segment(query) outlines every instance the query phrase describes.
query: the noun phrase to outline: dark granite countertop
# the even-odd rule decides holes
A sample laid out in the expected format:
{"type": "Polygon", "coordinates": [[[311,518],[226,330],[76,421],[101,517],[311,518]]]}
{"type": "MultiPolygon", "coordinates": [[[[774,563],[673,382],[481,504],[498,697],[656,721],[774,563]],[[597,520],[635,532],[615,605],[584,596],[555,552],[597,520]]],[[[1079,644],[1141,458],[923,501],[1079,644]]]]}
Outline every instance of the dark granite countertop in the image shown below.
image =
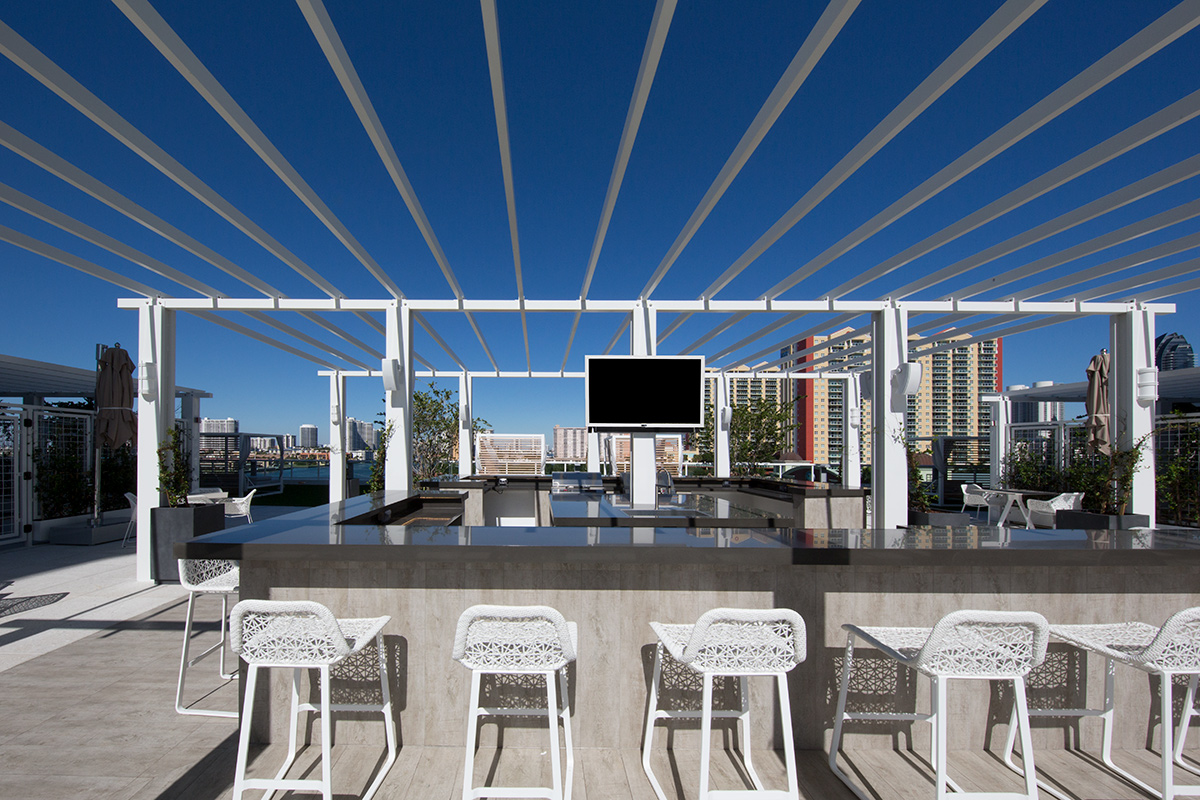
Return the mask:
{"type": "Polygon", "coordinates": [[[432,505],[454,500],[456,491],[387,492],[296,512],[194,539],[175,546],[178,557],[263,560],[348,561],[414,561],[544,563],[660,563],[746,565],[781,565],[1078,566],[1131,565],[1158,566],[1200,566],[1200,532],[1027,530],[984,527],[893,530],[809,530],[792,528],[570,527],[499,527],[434,524],[342,524],[343,520],[370,519],[373,513],[388,507],[397,517],[429,500],[432,505]]]}

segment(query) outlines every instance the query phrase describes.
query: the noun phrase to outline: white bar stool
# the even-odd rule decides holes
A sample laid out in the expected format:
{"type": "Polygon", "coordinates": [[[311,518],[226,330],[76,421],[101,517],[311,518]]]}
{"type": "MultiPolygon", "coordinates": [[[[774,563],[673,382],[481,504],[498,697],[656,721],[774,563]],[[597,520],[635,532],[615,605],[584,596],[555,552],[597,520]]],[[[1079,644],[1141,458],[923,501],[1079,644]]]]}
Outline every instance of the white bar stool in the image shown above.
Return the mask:
{"type": "MultiPolygon", "coordinates": [[[[1112,771],[1155,796],[1169,800],[1181,795],[1190,796],[1200,795],[1200,785],[1175,785],[1174,765],[1200,776],[1200,769],[1184,761],[1183,752],[1185,737],[1192,719],[1198,713],[1194,707],[1200,668],[1200,606],[1174,613],[1160,628],[1141,622],[1101,624],[1054,625],[1050,627],[1051,635],[1084,651],[1103,656],[1106,660],[1103,708],[1034,710],[1032,714],[1042,716],[1095,716],[1103,719],[1102,761],[1112,771]],[[1160,677],[1160,721],[1162,733],[1162,748],[1160,786],[1152,786],[1115,764],[1112,757],[1112,734],[1114,718],[1115,662],[1160,677]],[[1190,679],[1178,731],[1173,730],[1172,682],[1175,675],[1189,675],[1190,679]]],[[[1006,746],[1006,755],[1012,752],[1011,736],[1006,746]]],[[[1054,795],[1059,792],[1044,786],[1054,795]]]]}
{"type": "Polygon", "coordinates": [[[237,718],[239,712],[192,708],[184,706],[183,697],[187,670],[214,652],[219,652],[219,675],[226,681],[237,676],[236,670],[227,671],[225,664],[225,646],[227,639],[227,626],[229,615],[229,596],[238,592],[240,576],[239,561],[211,559],[177,559],[181,586],[189,591],[185,630],[177,686],[175,705],[177,714],[237,718]],[[220,594],[222,601],[220,640],[197,656],[189,659],[196,597],[201,594],[220,594]]]}
{"type": "Polygon", "coordinates": [[[472,670],[462,800],[481,798],[545,798],[549,800],[570,800],[574,766],[570,718],[570,703],[565,672],[566,665],[577,659],[577,628],[575,623],[566,622],[561,613],[547,606],[517,606],[475,605],[463,612],[457,626],[452,658],[472,670]],[[552,787],[473,787],[474,753],[479,719],[484,716],[529,716],[545,712],[549,725],[552,787]],[[545,681],[547,702],[545,708],[533,707],[505,708],[480,706],[481,676],[485,674],[500,675],[541,675],[545,681]],[[566,755],[565,786],[560,761],[558,730],[559,720],[563,726],[566,755]],[[561,694],[561,710],[557,699],[555,694],[561,694]]]}
{"type": "Polygon", "coordinates": [[[902,720],[929,721],[933,726],[931,761],[936,774],[935,795],[938,800],[951,796],[981,800],[1011,800],[1038,797],[1038,792],[1024,680],[1030,669],[1044,661],[1049,633],[1049,623],[1039,613],[962,610],[945,615],[933,628],[863,627],[847,624],[842,627],[848,632],[836,715],[829,756],[830,769],[862,800],[873,800],[836,764],[843,727],[846,720],[902,720]],[[1024,767],[1023,771],[1008,763],[1024,777],[1025,793],[964,792],[948,774],[947,753],[947,680],[1010,680],[1014,688],[1014,706],[1008,728],[1020,730],[1024,767]],[[853,712],[846,711],[855,637],[878,649],[882,654],[928,677],[931,683],[931,713],[853,712]]]}
{"type": "Polygon", "coordinates": [[[802,618],[792,609],[753,610],[718,608],[704,613],[695,624],[650,623],[658,638],[649,696],[642,755],[643,768],[659,800],[667,799],[651,767],[650,758],[655,721],[662,719],[701,719],[701,767],[699,783],[699,800],[734,796],[767,800],[799,797],[790,702],[786,674],[806,658],[806,630],[802,618]],[[748,676],[775,676],[777,685],[788,785],[787,790],[765,790],[752,764],[748,676]],[[736,791],[714,791],[709,789],[709,769],[712,721],[713,717],[738,719],[741,726],[741,743],[745,766],[755,789],[736,791]],[[672,659],[699,674],[703,682],[701,711],[659,710],[658,701],[664,650],[672,659]],[[739,677],[741,705],[738,711],[717,711],[713,709],[713,685],[716,677],[739,677]]]}
{"type": "Polygon", "coordinates": [[[332,800],[331,777],[331,711],[379,712],[383,714],[389,755],[361,800],[369,800],[376,792],[396,759],[396,734],[390,695],[382,630],[390,618],[337,619],[325,606],[314,602],[248,600],[237,603],[230,619],[233,648],[248,665],[233,794],[234,800],[240,800],[247,789],[267,789],[264,799],[278,790],[317,790],[327,800],[332,800]],[[262,668],[291,668],[293,672],[288,757],[273,779],[246,779],[246,768],[252,714],[258,670],[262,668]],[[377,644],[382,704],[330,704],[330,669],[373,642],[377,644]],[[320,714],[321,779],[284,779],[297,753],[297,727],[301,710],[320,714]],[[320,706],[299,702],[299,685],[302,672],[313,667],[319,670],[320,706]]]}

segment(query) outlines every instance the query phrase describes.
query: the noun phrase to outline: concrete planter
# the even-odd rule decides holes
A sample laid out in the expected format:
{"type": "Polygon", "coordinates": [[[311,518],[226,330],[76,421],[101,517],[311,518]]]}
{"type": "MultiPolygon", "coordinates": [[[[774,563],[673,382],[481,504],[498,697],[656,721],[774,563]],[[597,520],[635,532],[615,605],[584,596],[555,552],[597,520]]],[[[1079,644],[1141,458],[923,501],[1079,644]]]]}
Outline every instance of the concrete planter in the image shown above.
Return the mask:
{"type": "Polygon", "coordinates": [[[908,515],[908,525],[914,525],[938,527],[961,527],[968,526],[973,523],[969,514],[956,512],[924,512],[909,510],[908,515]]]}
{"type": "Polygon", "coordinates": [[[225,526],[224,505],[219,503],[209,505],[153,508],[151,512],[151,539],[153,550],[152,579],[157,583],[168,582],[178,582],[179,578],[174,547],[175,543],[186,541],[197,536],[222,530],[225,526]]]}
{"type": "Polygon", "coordinates": [[[1138,514],[1113,515],[1092,512],[1068,510],[1057,510],[1055,517],[1057,529],[1080,530],[1127,530],[1137,527],[1147,527],[1149,523],[1148,515],[1138,514]]]}

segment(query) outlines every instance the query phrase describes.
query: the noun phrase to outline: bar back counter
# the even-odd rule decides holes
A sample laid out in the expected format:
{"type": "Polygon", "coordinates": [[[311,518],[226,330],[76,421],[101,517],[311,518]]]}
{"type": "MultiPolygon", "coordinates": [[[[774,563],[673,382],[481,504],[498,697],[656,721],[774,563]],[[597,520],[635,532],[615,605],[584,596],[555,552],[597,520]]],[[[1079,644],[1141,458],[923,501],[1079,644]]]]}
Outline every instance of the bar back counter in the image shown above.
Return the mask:
{"type": "MultiPolygon", "coordinates": [[[[690,623],[710,607],[793,608],[808,624],[808,659],[789,675],[797,748],[824,749],[830,739],[845,638],[841,625],[927,626],[956,609],[1037,610],[1052,623],[1142,621],[1158,626],[1174,611],[1200,604],[1200,540],[1188,534],[1145,531],[1092,532],[987,528],[884,530],[779,527],[461,526],[464,491],[382,492],[201,537],[176,546],[179,557],[240,559],[242,599],[317,600],[341,616],[391,615],[385,642],[402,744],[462,747],[469,673],[450,660],[456,621],[463,610],[476,603],[553,606],[579,625],[578,661],[570,675],[577,747],[637,748],[641,743],[655,639],[649,621],[690,623]]],[[[1030,677],[1030,707],[1075,707],[1100,701],[1104,666],[1061,644],[1052,644],[1045,664],[1030,677]]],[[[1003,748],[1011,700],[1006,687],[980,682],[952,690],[950,725],[958,748],[1003,748]]],[[[850,710],[926,710],[928,683],[858,648],[850,710]]],[[[1148,725],[1157,733],[1157,686],[1140,672],[1117,675],[1117,748],[1144,748],[1148,725]]],[[[927,724],[862,722],[848,725],[844,747],[927,747],[927,724]]],[[[1033,724],[1038,748],[1099,747],[1098,722],[1038,717],[1033,724]]],[[[256,708],[254,735],[261,740],[286,739],[287,677],[280,675],[256,708]]],[[[754,746],[776,746],[779,728],[770,682],[751,683],[754,746]]],[[[666,675],[662,698],[695,708],[699,682],[677,672],[666,675]]],[[[377,742],[378,722],[337,721],[340,742],[377,742]]],[[[513,722],[503,731],[504,744],[541,746],[545,731],[513,722]]],[[[672,747],[698,747],[698,724],[676,723],[672,747]]],[[[496,744],[497,726],[484,725],[480,744],[496,744]]],[[[351,678],[342,688],[350,694],[368,687],[351,678]]],[[[496,693],[525,690],[496,686],[496,693]]],[[[732,682],[724,700],[734,702],[732,682]]]]}

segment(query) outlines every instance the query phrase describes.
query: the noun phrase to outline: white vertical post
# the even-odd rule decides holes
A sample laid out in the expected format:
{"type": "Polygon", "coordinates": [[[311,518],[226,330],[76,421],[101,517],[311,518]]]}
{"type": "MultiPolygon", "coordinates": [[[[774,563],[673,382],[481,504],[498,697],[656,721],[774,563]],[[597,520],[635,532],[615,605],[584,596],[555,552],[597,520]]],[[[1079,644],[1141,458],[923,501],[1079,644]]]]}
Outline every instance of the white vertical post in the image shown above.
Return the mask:
{"type": "Polygon", "coordinates": [[[413,360],[412,337],[413,333],[411,311],[406,301],[398,300],[386,311],[386,357],[399,363],[398,388],[386,391],[385,415],[386,421],[392,424],[393,432],[388,446],[385,470],[385,488],[389,490],[409,490],[413,489],[411,451],[412,447],[412,396],[415,378],[413,360]]]}
{"type": "Polygon", "coordinates": [[[1149,528],[1156,525],[1155,453],[1153,434],[1156,396],[1139,397],[1138,373],[1155,368],[1153,351],[1155,332],[1154,311],[1142,308],[1125,313],[1111,316],[1110,322],[1112,359],[1110,373],[1111,428],[1115,449],[1128,450],[1141,442],[1142,455],[1133,476],[1131,503],[1127,513],[1146,514],[1149,518],[1149,528]]]}
{"type": "Polygon", "coordinates": [[[1009,427],[1012,416],[1012,408],[1011,399],[1004,395],[984,395],[981,400],[991,405],[989,440],[990,476],[990,488],[999,488],[1002,484],[1003,468],[1008,449],[1009,427]]]}
{"type": "Polygon", "coordinates": [[[843,394],[843,442],[842,485],[846,488],[857,489],[861,487],[861,437],[860,433],[862,421],[859,384],[867,373],[860,373],[846,377],[844,381],[845,386],[843,394]]]}
{"type": "MultiPolygon", "coordinates": [[[[158,473],[158,447],[167,438],[174,423],[175,345],[175,312],[164,308],[153,299],[148,299],[139,307],[138,380],[139,397],[138,402],[137,485],[137,549],[135,563],[135,574],[138,581],[151,581],[153,554],[151,532],[152,509],[162,506],[158,473]]],[[[198,449],[198,441],[193,441],[192,448],[198,449]]]]}
{"type": "MultiPolygon", "coordinates": [[[[631,476],[630,501],[634,508],[653,508],[656,503],[656,467],[655,448],[656,438],[654,433],[636,431],[631,433],[631,476]]],[[[656,310],[643,298],[633,312],[631,339],[631,355],[656,355],[656,310]]],[[[643,387],[630,387],[630,391],[640,391],[643,387]]]]}
{"type": "Polygon", "coordinates": [[[194,491],[199,489],[199,470],[200,456],[199,437],[200,399],[192,393],[181,395],[180,402],[180,417],[183,421],[188,434],[188,439],[191,443],[190,456],[191,489],[194,491]]]}
{"type": "Polygon", "coordinates": [[[590,430],[587,434],[587,450],[586,454],[587,462],[587,471],[592,473],[601,472],[601,454],[600,433],[590,430]]]}
{"type": "Polygon", "coordinates": [[[892,375],[907,358],[907,313],[894,302],[872,314],[872,438],[873,449],[872,472],[874,528],[889,529],[907,525],[907,466],[904,436],[906,396],[900,395],[897,402],[893,397],[892,375]]]}
{"type": "Polygon", "coordinates": [[[716,385],[716,402],[714,406],[714,475],[718,477],[729,477],[731,473],[730,445],[729,438],[732,410],[729,403],[728,381],[725,373],[715,373],[716,385]]]}
{"type": "Polygon", "coordinates": [[[346,427],[345,423],[346,379],[342,372],[335,372],[330,377],[330,397],[329,404],[330,412],[329,493],[330,503],[336,503],[347,499],[346,462],[346,427]]]}
{"type": "Polygon", "coordinates": [[[473,416],[472,407],[473,391],[471,374],[465,372],[459,376],[459,425],[458,450],[459,478],[463,479],[472,474],[473,470],[472,452],[473,438],[472,424],[473,416]]]}

